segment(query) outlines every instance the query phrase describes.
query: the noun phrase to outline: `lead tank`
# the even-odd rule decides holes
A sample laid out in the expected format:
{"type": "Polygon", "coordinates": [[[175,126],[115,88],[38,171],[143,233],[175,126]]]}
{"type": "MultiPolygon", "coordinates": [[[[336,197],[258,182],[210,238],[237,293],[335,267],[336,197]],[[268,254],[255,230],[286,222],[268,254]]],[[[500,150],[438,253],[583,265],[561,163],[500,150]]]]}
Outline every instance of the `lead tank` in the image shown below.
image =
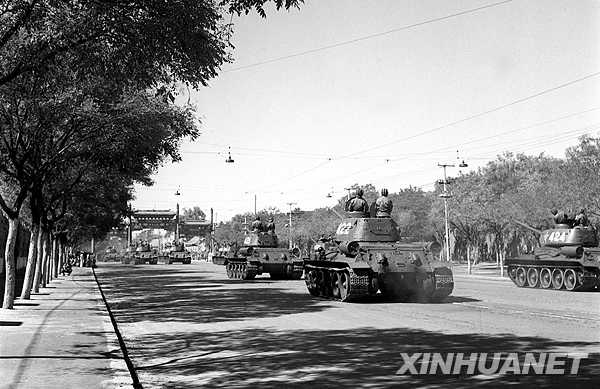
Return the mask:
{"type": "Polygon", "coordinates": [[[152,264],[158,264],[158,255],[156,251],[152,249],[149,243],[143,242],[136,248],[134,256],[134,264],[143,264],[147,263],[152,264]]]}
{"type": "Polygon", "coordinates": [[[394,300],[439,301],[451,294],[454,285],[452,270],[445,264],[435,260],[441,250],[441,246],[436,242],[421,242],[405,243],[400,241],[397,225],[391,217],[378,218],[366,217],[360,212],[349,212],[340,224],[330,247],[316,246],[312,259],[305,261],[305,280],[310,295],[345,301],[376,294],[379,290],[385,296],[394,300]]]}
{"type": "Polygon", "coordinates": [[[171,264],[174,262],[181,262],[184,264],[191,264],[191,253],[185,249],[185,246],[183,242],[174,242],[172,249],[168,254],[167,264],[171,264]]]}
{"type": "Polygon", "coordinates": [[[508,275],[517,286],[524,287],[573,291],[584,291],[594,290],[600,287],[600,250],[595,230],[590,226],[577,226],[573,227],[567,224],[557,224],[553,229],[539,230],[520,222],[516,221],[516,223],[538,234],[541,246],[535,249],[533,254],[506,259],[508,275]]]}
{"type": "Polygon", "coordinates": [[[303,261],[300,255],[299,249],[295,248],[290,250],[278,247],[278,242],[277,235],[272,231],[264,231],[254,230],[247,234],[241,247],[231,253],[226,259],[226,268],[228,277],[232,279],[248,280],[263,273],[269,273],[272,279],[300,279],[303,273],[303,261]]]}

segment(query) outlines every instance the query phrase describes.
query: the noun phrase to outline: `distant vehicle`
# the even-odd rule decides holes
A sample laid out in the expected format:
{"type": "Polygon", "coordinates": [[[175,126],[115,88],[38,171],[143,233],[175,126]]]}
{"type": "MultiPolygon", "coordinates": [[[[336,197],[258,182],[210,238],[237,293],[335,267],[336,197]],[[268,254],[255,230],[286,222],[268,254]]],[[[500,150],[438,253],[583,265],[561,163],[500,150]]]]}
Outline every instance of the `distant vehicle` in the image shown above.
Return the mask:
{"type": "Polygon", "coordinates": [[[588,291],[598,289],[600,285],[600,250],[595,230],[590,226],[577,226],[573,227],[567,224],[557,224],[554,229],[538,230],[524,223],[516,221],[516,223],[536,233],[540,238],[541,246],[535,249],[533,254],[519,257],[506,259],[508,274],[513,283],[519,287],[524,287],[573,291],[588,291]]]}
{"type": "Polygon", "coordinates": [[[183,242],[178,243],[174,243],[171,250],[168,254],[167,264],[170,264],[174,262],[181,262],[184,264],[191,264],[192,257],[190,252],[186,250],[183,242]]]}
{"type": "Polygon", "coordinates": [[[104,261],[109,262],[115,262],[119,261],[119,254],[117,250],[113,246],[109,246],[105,251],[102,257],[104,261]]]}
{"type": "Polygon", "coordinates": [[[154,251],[148,242],[143,242],[135,249],[134,260],[134,264],[143,264],[147,263],[152,264],[158,264],[158,254],[155,249],[154,251]]]}
{"type": "Polygon", "coordinates": [[[228,277],[232,279],[247,280],[253,279],[257,275],[265,273],[269,273],[271,279],[301,279],[303,272],[303,260],[300,256],[300,252],[298,248],[288,249],[279,247],[277,237],[273,231],[251,231],[245,238],[242,246],[235,250],[229,252],[225,258],[221,257],[213,257],[213,262],[218,263],[220,262],[225,264],[228,277]]]}
{"type": "Polygon", "coordinates": [[[419,242],[401,243],[397,225],[391,217],[374,218],[366,216],[361,212],[347,212],[347,216],[338,227],[336,234],[328,243],[322,239],[315,247],[310,259],[305,261],[305,280],[308,291],[312,295],[340,301],[348,301],[380,292],[386,297],[394,300],[437,301],[442,300],[452,293],[454,284],[452,270],[445,264],[436,260],[442,248],[437,242],[419,242]]]}

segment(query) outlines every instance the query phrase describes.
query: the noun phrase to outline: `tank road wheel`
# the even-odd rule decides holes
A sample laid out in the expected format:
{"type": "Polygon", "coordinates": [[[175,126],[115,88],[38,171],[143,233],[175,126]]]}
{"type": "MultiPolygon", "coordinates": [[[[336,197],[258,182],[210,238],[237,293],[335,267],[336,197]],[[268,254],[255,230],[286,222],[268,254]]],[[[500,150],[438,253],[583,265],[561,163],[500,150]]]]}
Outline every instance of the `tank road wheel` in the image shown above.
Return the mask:
{"type": "Polygon", "coordinates": [[[246,280],[248,277],[247,265],[246,264],[242,264],[241,277],[241,279],[246,280]]]}
{"type": "Polygon", "coordinates": [[[342,271],[338,273],[337,274],[338,285],[339,291],[339,296],[341,301],[345,301],[349,295],[350,277],[347,271],[342,271]]]}
{"type": "Polygon", "coordinates": [[[552,284],[552,276],[551,271],[547,268],[543,268],[540,272],[540,286],[543,288],[550,288],[552,284]]]}
{"type": "Polygon", "coordinates": [[[333,271],[331,275],[332,294],[334,298],[340,298],[340,288],[339,284],[340,280],[340,273],[333,271]]]}
{"type": "Polygon", "coordinates": [[[314,296],[318,296],[319,294],[317,271],[315,270],[310,270],[307,272],[306,279],[306,283],[310,294],[314,296]]]}
{"type": "Polygon", "coordinates": [[[532,267],[527,270],[527,281],[529,286],[532,287],[536,287],[538,283],[539,277],[538,269],[532,267]]]}
{"type": "Polygon", "coordinates": [[[564,283],[564,274],[562,270],[557,268],[553,270],[552,275],[552,285],[554,289],[561,289],[564,283]]]}
{"type": "Polygon", "coordinates": [[[512,266],[509,266],[508,269],[508,274],[510,279],[514,282],[516,279],[516,268],[512,266]]]}
{"type": "Polygon", "coordinates": [[[522,287],[526,286],[527,282],[526,272],[524,268],[523,267],[519,267],[516,272],[516,276],[515,280],[516,284],[520,287],[522,287]]]}
{"type": "Polygon", "coordinates": [[[577,284],[577,277],[575,271],[572,269],[566,269],[564,273],[564,284],[566,289],[570,291],[574,290],[576,288],[577,284]]]}
{"type": "Polygon", "coordinates": [[[325,296],[324,277],[324,272],[322,269],[318,269],[317,271],[316,269],[316,280],[317,290],[319,295],[325,296]]]}

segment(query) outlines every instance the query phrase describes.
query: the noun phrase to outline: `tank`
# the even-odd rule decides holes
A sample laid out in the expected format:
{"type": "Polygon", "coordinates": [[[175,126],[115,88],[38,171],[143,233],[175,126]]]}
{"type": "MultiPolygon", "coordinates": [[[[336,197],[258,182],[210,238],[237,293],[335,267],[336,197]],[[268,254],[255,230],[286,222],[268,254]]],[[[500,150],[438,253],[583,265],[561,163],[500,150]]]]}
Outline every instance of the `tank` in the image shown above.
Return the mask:
{"type": "Polygon", "coordinates": [[[136,248],[134,256],[134,264],[143,264],[147,263],[152,264],[158,264],[158,255],[155,250],[152,249],[149,243],[145,242],[142,243],[136,248]]]}
{"type": "Polygon", "coordinates": [[[278,247],[278,239],[274,231],[255,231],[250,232],[246,235],[242,246],[236,250],[230,251],[226,258],[223,262],[226,266],[227,276],[232,279],[249,280],[260,274],[269,273],[272,279],[301,279],[303,272],[303,261],[300,255],[299,249],[295,248],[290,250],[278,247]]]}
{"type": "Polygon", "coordinates": [[[103,256],[103,260],[107,262],[115,262],[119,260],[119,256],[118,252],[115,247],[111,246],[109,246],[105,251],[103,256]]]}
{"type": "Polygon", "coordinates": [[[184,242],[174,243],[171,250],[168,254],[167,264],[170,264],[174,262],[181,262],[184,264],[191,264],[191,253],[185,249],[184,242]]]}
{"type": "Polygon", "coordinates": [[[515,285],[522,287],[571,291],[584,291],[595,290],[600,287],[600,249],[596,232],[591,226],[574,226],[563,224],[557,224],[553,229],[539,230],[518,221],[516,223],[538,234],[541,246],[535,249],[533,254],[512,258],[507,258],[506,262],[508,275],[515,285]]]}
{"type": "Polygon", "coordinates": [[[136,250],[135,246],[129,246],[127,249],[120,254],[120,259],[121,263],[126,264],[135,263],[135,250],[136,250]]]}
{"type": "Polygon", "coordinates": [[[335,300],[348,301],[375,294],[379,291],[387,298],[400,301],[440,301],[451,294],[454,284],[452,271],[447,265],[434,259],[440,254],[441,246],[436,242],[401,242],[397,226],[394,220],[388,217],[382,218],[364,217],[360,212],[348,212],[336,231],[335,237],[326,242],[322,238],[316,246],[310,260],[305,261],[305,281],[310,294],[335,300]]]}

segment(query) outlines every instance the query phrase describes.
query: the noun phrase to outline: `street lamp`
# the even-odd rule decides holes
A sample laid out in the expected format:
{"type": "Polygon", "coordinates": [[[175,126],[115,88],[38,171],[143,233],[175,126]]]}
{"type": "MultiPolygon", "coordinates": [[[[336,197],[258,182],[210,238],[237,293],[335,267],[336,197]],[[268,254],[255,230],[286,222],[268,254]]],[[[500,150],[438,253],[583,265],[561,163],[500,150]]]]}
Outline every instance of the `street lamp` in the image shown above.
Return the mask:
{"type": "Polygon", "coordinates": [[[233,158],[232,160],[231,154],[231,150],[230,152],[231,147],[229,147],[228,152],[228,156],[225,161],[227,163],[233,163],[235,162],[233,158]]]}

